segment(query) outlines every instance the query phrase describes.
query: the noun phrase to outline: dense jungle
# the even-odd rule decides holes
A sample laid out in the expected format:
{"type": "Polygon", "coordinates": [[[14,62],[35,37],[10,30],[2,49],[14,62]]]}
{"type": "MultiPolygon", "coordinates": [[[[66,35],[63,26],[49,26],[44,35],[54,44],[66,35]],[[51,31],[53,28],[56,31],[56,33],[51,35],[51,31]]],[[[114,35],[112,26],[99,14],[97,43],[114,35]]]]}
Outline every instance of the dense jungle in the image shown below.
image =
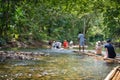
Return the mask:
{"type": "Polygon", "coordinates": [[[110,38],[119,46],[120,39],[119,34],[120,36],[120,1],[118,0],[92,0],[94,1],[88,0],[74,0],[76,1],[70,0],[22,0],[0,0],[0,27],[0,46],[4,46],[9,47],[8,45],[11,44],[17,43],[26,44],[34,44],[34,42],[35,42],[41,46],[42,43],[46,43],[50,40],[58,40],[62,42],[66,39],[67,41],[73,40],[76,45],[77,43],[77,36],[79,31],[82,31],[85,35],[86,40],[87,44],[92,44],[97,41],[103,41],[108,38],[110,38]]]}

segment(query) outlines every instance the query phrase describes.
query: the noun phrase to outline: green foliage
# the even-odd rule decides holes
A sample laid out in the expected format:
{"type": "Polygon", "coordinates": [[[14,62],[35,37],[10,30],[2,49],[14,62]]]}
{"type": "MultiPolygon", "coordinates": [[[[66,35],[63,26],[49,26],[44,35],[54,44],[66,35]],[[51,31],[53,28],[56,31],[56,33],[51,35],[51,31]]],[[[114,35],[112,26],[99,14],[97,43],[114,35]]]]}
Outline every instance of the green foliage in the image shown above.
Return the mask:
{"type": "Polygon", "coordinates": [[[34,40],[47,40],[51,39],[54,40],[58,40],[63,41],[64,39],[71,40],[77,42],[77,36],[79,31],[83,31],[84,34],[87,39],[87,41],[91,41],[102,40],[108,37],[112,37],[110,38],[116,37],[114,38],[119,37],[120,33],[120,27],[119,29],[120,23],[120,11],[119,0],[74,0],[76,1],[70,0],[14,0],[0,0],[1,3],[0,4],[1,5],[0,12],[0,33],[2,38],[9,40],[13,38],[13,35],[21,36],[19,37],[23,40],[25,40],[27,36],[28,39],[31,36],[28,34],[33,34],[31,35],[34,40]],[[8,36],[7,37],[7,38],[4,37],[8,36]]]}
{"type": "Polygon", "coordinates": [[[108,4],[110,5],[107,5],[106,10],[104,13],[104,25],[106,25],[106,28],[104,28],[108,30],[106,31],[105,29],[104,31],[110,34],[106,34],[109,35],[107,37],[115,38],[119,39],[116,37],[119,37],[120,33],[119,31],[120,27],[119,29],[120,24],[120,20],[119,22],[120,16],[120,7],[118,2],[120,1],[114,0],[110,0],[112,1],[108,4]],[[112,5],[112,6],[111,7],[111,5],[112,5]]]}

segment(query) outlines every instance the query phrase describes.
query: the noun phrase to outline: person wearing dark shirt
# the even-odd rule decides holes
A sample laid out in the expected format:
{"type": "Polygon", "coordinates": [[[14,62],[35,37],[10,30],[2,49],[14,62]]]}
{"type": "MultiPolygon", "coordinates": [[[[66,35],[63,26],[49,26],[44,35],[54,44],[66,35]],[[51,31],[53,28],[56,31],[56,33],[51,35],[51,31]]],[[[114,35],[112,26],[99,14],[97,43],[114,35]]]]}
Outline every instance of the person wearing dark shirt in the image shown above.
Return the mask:
{"type": "Polygon", "coordinates": [[[105,47],[106,51],[106,56],[103,58],[115,58],[116,56],[116,55],[113,45],[111,44],[111,40],[109,39],[108,38],[107,42],[104,47],[105,47]]]}

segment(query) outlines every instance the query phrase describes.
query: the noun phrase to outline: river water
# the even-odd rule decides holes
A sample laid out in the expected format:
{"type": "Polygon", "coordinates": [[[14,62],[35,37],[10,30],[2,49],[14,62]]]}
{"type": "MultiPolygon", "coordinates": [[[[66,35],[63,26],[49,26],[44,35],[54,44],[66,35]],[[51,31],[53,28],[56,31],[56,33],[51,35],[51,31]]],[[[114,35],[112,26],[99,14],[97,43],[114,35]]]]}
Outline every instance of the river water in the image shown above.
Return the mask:
{"type": "Polygon", "coordinates": [[[0,62],[0,80],[104,80],[105,78],[111,70],[115,67],[119,65],[118,63],[112,63],[112,64],[104,62],[103,60],[93,57],[85,55],[79,55],[73,52],[71,51],[73,50],[59,50],[41,49],[36,49],[34,50],[25,50],[23,51],[44,52],[45,54],[49,54],[49,56],[42,56],[38,57],[41,59],[37,60],[7,60],[4,62],[0,62]]]}

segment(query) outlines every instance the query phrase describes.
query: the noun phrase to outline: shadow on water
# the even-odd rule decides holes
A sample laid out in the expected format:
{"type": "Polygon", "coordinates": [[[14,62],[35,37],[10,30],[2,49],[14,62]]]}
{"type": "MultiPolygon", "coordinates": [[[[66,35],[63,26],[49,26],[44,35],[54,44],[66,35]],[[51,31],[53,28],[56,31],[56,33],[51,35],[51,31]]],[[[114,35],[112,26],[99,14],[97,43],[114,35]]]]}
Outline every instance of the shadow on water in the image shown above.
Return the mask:
{"type": "Polygon", "coordinates": [[[40,60],[6,60],[5,62],[1,62],[0,65],[0,79],[5,80],[40,80],[104,80],[104,79],[107,75],[115,66],[120,65],[118,64],[108,64],[103,61],[104,60],[99,60],[95,58],[89,56],[83,55],[79,55],[74,53],[70,50],[52,50],[46,49],[48,50],[42,49],[38,49],[34,50],[23,50],[26,51],[39,51],[51,54],[48,56],[40,56],[40,60]]]}

